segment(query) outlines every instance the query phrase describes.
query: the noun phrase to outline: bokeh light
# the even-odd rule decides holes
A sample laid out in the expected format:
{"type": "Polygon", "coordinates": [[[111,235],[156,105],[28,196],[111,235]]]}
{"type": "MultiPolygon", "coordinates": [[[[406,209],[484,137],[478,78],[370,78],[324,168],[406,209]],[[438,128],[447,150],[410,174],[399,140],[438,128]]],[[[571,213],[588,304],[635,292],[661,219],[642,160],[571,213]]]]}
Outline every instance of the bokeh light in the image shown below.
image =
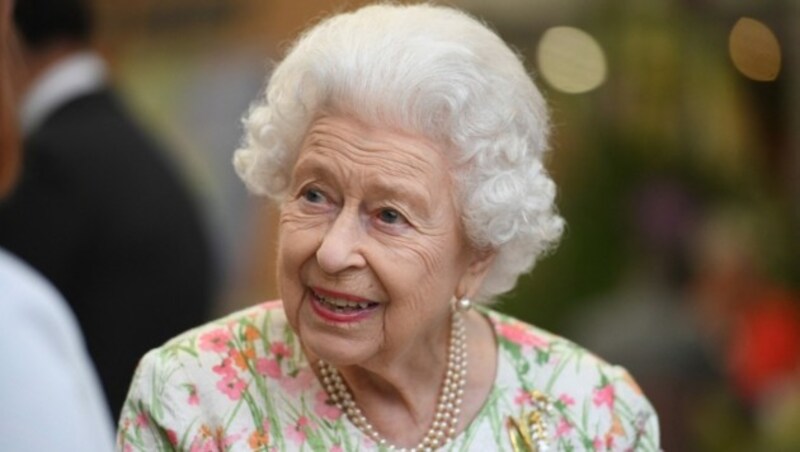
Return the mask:
{"type": "Polygon", "coordinates": [[[605,55],[599,43],[589,34],[579,29],[572,27],[561,26],[548,29],[543,35],[538,45],[537,60],[540,72],[543,77],[551,86],[560,91],[573,94],[588,92],[600,86],[606,80],[607,68],[605,55]]]}
{"type": "Polygon", "coordinates": [[[781,66],[781,50],[779,42],[770,28],[760,21],[747,17],[743,17],[738,20],[732,29],[729,38],[729,49],[732,60],[736,68],[745,76],[756,81],[773,81],[778,77],[781,66]]]}

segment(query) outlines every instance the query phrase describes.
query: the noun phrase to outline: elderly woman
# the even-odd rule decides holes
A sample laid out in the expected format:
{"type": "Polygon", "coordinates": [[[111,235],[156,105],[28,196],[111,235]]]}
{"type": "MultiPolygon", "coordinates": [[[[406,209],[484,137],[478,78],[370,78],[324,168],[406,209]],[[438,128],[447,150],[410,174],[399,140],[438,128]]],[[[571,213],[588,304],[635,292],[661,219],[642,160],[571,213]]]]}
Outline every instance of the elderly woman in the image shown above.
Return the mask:
{"type": "Polygon", "coordinates": [[[118,443],[120,450],[504,450],[658,450],[658,425],[653,409],[624,370],[607,364],[568,341],[487,308],[496,296],[509,290],[558,239],[564,226],[554,207],[555,186],[540,163],[547,146],[548,118],[543,99],[515,54],[491,30],[465,14],[448,8],[421,6],[372,6],[324,20],[303,35],[273,72],[264,98],[246,117],[247,137],[235,157],[235,168],[252,191],[274,198],[281,206],[278,256],[281,301],[258,305],[182,335],[144,357],[136,374],[120,424],[118,443]]]}

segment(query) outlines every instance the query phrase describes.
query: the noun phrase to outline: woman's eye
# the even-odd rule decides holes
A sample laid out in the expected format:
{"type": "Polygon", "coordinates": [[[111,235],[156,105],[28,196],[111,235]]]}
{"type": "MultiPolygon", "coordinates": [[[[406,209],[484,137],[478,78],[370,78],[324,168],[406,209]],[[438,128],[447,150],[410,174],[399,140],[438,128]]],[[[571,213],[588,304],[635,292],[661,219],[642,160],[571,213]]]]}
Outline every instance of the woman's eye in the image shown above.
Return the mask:
{"type": "Polygon", "coordinates": [[[387,208],[379,211],[378,216],[379,220],[387,224],[399,224],[405,222],[405,218],[396,210],[387,208]]]}
{"type": "Polygon", "coordinates": [[[325,201],[325,196],[319,190],[312,188],[305,190],[302,196],[307,201],[311,203],[320,203],[325,201]]]}

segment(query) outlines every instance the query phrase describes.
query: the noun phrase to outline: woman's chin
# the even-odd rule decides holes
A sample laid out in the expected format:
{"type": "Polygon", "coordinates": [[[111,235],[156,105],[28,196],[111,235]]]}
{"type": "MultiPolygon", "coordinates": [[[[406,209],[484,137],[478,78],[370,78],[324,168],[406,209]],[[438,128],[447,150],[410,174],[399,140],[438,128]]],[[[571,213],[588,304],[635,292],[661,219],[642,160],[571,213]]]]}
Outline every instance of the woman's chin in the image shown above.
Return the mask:
{"type": "Polygon", "coordinates": [[[353,365],[363,362],[375,353],[382,342],[380,335],[383,330],[378,318],[383,306],[372,307],[356,312],[333,309],[309,295],[299,313],[300,319],[299,336],[305,348],[314,356],[330,363],[335,366],[353,365]]]}
{"type": "Polygon", "coordinates": [[[324,360],[335,367],[339,367],[364,364],[375,352],[368,344],[354,343],[351,341],[345,341],[340,338],[337,340],[320,335],[312,335],[306,338],[301,338],[304,348],[310,353],[310,358],[314,358],[324,360]]]}

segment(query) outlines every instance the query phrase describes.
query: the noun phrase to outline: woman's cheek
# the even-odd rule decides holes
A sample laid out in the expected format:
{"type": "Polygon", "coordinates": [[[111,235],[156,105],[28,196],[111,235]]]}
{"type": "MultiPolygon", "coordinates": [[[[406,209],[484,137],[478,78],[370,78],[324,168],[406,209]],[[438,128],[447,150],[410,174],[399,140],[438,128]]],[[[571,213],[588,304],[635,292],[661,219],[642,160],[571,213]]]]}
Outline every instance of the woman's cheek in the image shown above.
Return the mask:
{"type": "Polygon", "coordinates": [[[411,263],[414,267],[418,268],[428,275],[437,274],[442,269],[445,251],[439,240],[428,238],[423,240],[419,236],[412,239],[403,240],[401,245],[394,248],[396,254],[396,259],[411,263]]]}
{"type": "Polygon", "coordinates": [[[335,212],[329,209],[314,208],[302,205],[300,200],[286,204],[282,210],[279,221],[280,233],[284,234],[292,232],[306,230],[323,226],[335,217],[335,212]]]}
{"type": "Polygon", "coordinates": [[[292,211],[284,211],[280,217],[278,251],[279,267],[282,281],[297,284],[302,277],[303,266],[307,264],[315,255],[326,229],[327,221],[324,216],[303,214],[292,211]]]}

